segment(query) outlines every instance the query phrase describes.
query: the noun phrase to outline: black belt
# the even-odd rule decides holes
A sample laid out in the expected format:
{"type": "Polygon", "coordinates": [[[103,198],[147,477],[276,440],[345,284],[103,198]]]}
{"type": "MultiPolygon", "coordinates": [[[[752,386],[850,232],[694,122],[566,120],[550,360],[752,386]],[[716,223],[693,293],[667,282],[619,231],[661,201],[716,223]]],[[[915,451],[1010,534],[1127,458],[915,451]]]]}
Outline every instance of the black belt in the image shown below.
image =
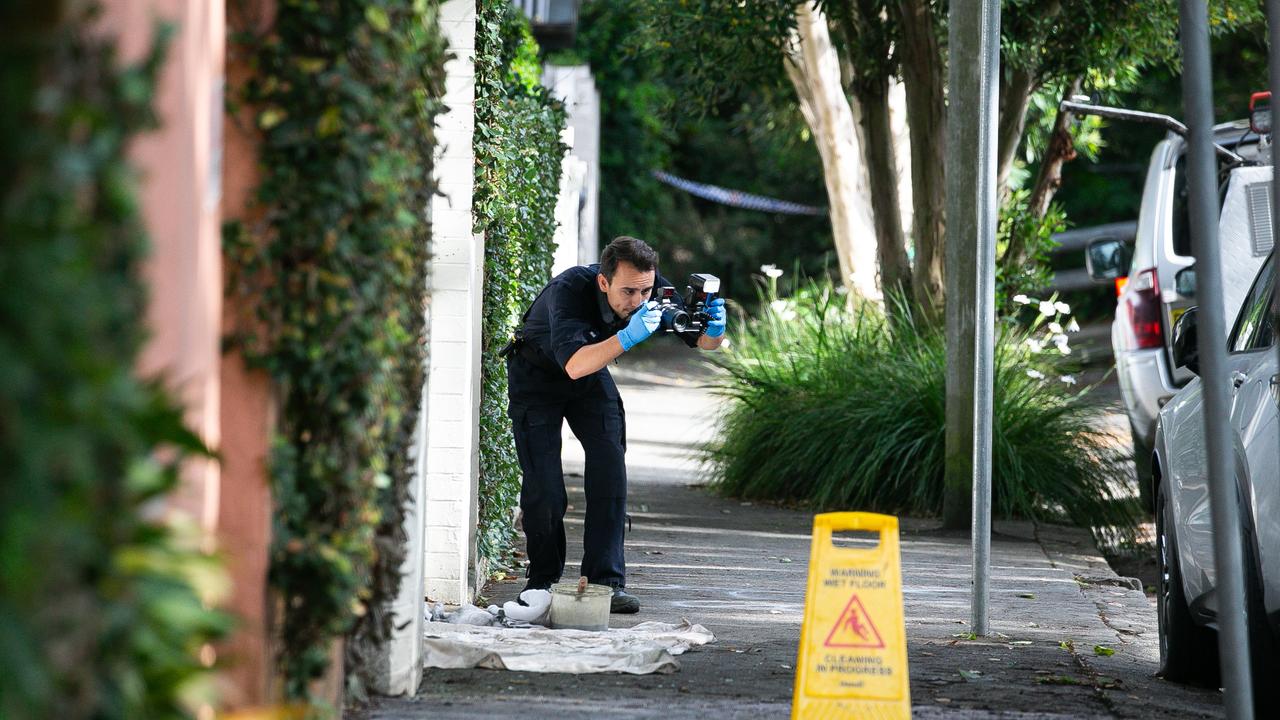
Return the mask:
{"type": "Polygon", "coordinates": [[[522,336],[518,335],[499,351],[500,357],[506,357],[514,352],[529,363],[554,375],[567,377],[565,371],[558,363],[547,357],[534,345],[525,340],[522,336]]]}

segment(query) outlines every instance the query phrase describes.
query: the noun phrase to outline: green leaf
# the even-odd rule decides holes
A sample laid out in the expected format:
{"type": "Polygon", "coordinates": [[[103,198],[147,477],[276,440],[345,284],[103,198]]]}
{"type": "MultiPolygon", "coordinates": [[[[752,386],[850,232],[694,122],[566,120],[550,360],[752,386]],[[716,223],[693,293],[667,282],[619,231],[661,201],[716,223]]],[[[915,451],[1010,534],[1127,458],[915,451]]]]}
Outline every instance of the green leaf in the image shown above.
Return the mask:
{"type": "Polygon", "coordinates": [[[385,10],[381,7],[374,5],[368,5],[365,10],[365,17],[371,27],[380,32],[385,33],[389,32],[391,25],[390,20],[385,10]]]}
{"type": "Polygon", "coordinates": [[[288,115],[287,112],[279,108],[269,108],[259,113],[258,123],[259,127],[264,130],[270,130],[278,125],[286,119],[288,115]]]}

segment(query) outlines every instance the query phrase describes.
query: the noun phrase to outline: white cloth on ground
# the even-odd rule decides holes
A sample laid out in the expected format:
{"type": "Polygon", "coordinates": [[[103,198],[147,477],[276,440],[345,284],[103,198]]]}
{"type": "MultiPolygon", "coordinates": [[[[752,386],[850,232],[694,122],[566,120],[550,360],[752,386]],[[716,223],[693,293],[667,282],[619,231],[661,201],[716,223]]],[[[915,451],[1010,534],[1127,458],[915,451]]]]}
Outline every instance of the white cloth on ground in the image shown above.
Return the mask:
{"type": "Polygon", "coordinates": [[[489,627],[433,622],[424,624],[425,666],[441,668],[468,668],[475,667],[534,672],[592,673],[617,672],[640,674],[675,672],[680,667],[674,656],[714,640],[714,635],[704,627],[683,620],[678,624],[647,621],[630,628],[595,632],[537,627],[519,628],[489,627]]]}

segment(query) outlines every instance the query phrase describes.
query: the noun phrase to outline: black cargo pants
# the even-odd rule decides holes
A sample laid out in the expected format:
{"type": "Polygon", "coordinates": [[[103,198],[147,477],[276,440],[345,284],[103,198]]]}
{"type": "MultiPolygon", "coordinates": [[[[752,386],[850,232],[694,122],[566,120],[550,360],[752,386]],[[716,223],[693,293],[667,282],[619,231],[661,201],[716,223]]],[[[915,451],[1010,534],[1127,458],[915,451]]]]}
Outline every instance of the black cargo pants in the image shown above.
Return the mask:
{"type": "Polygon", "coordinates": [[[584,482],[586,499],[583,558],[580,571],[591,583],[619,587],[626,585],[623,534],[626,515],[625,414],[618,391],[606,370],[578,380],[557,379],[518,356],[508,358],[509,407],[518,458],[522,471],[521,502],[522,522],[527,541],[529,587],[547,587],[561,579],[566,560],[566,538],[563,520],[568,504],[561,462],[561,431],[565,420],[583,447],[585,456],[584,482]]]}

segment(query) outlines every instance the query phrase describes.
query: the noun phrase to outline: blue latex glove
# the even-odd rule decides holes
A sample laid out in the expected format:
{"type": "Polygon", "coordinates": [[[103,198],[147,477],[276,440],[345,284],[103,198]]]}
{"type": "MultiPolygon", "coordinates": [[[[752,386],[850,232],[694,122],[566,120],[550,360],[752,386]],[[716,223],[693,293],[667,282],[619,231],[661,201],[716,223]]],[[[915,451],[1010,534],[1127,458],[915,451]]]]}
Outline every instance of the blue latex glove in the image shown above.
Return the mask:
{"type": "Polygon", "coordinates": [[[637,344],[648,338],[659,326],[661,321],[661,314],[655,310],[658,302],[650,300],[632,313],[627,326],[617,334],[624,351],[628,351],[637,344]]]}
{"type": "Polygon", "coordinates": [[[723,298],[714,298],[706,307],[706,311],[712,318],[708,324],[705,334],[710,337],[717,338],[723,336],[726,330],[727,313],[725,308],[725,304],[723,298]]]}

